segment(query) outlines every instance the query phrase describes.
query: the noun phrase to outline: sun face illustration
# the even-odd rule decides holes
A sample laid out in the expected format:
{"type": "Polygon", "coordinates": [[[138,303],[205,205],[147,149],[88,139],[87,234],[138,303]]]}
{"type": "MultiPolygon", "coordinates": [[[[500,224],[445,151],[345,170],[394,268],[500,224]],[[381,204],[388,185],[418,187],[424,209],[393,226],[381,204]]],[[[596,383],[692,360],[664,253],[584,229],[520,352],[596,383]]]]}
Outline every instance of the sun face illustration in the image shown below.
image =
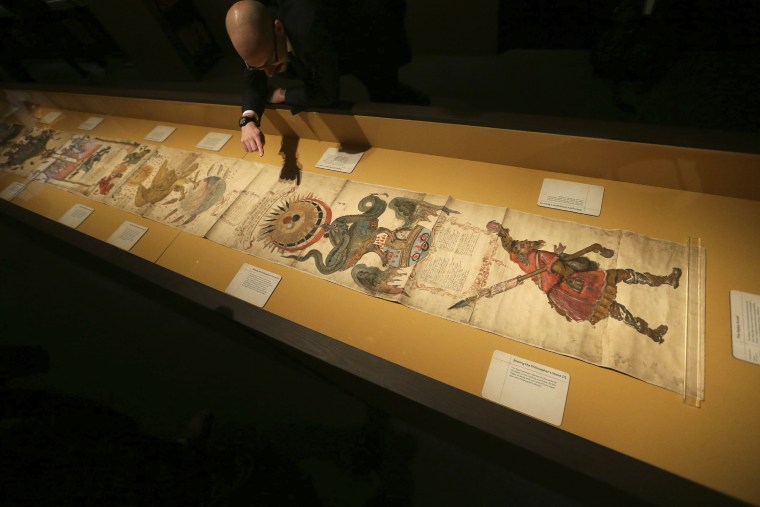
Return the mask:
{"type": "Polygon", "coordinates": [[[322,226],[330,223],[332,215],[330,207],[320,200],[310,195],[305,197],[296,196],[273,207],[267,217],[262,220],[264,224],[260,230],[260,239],[264,239],[271,249],[290,252],[301,250],[313,244],[323,237],[325,231],[322,226]]]}

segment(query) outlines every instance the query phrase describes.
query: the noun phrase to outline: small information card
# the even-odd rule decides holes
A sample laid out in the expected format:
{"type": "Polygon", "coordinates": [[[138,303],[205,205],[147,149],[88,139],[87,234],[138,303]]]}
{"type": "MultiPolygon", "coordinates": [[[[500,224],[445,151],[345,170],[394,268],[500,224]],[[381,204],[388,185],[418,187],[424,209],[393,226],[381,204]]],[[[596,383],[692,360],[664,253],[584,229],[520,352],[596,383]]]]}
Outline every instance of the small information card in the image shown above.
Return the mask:
{"type": "Polygon", "coordinates": [[[80,204],[74,204],[59,220],[59,222],[72,228],[76,229],[84,220],[90,216],[94,209],[80,204]]]}
{"type": "Polygon", "coordinates": [[[144,226],[127,221],[126,221],[107,239],[107,243],[111,244],[125,250],[129,251],[143,235],[147,232],[148,228],[144,226]]]}
{"type": "Polygon", "coordinates": [[[25,184],[20,182],[13,182],[4,189],[0,194],[0,198],[5,200],[10,201],[14,198],[25,188],[25,184]]]}
{"type": "Polygon", "coordinates": [[[214,132],[210,132],[195,146],[198,148],[214,151],[219,151],[226,143],[232,136],[229,134],[214,132]]]}
{"type": "Polygon", "coordinates": [[[541,190],[538,201],[539,206],[596,216],[600,216],[604,190],[603,186],[592,185],[545,178],[541,190]]]}
{"type": "Polygon", "coordinates": [[[78,128],[82,130],[92,130],[96,127],[102,122],[104,118],[100,117],[90,117],[80,124],[78,128]]]}
{"type": "Polygon", "coordinates": [[[732,350],[735,358],[758,364],[760,364],[760,295],[731,290],[730,295],[731,323],[732,331],[732,350]]]}
{"type": "Polygon", "coordinates": [[[336,148],[332,147],[327,149],[316,165],[316,167],[346,173],[351,173],[355,168],[362,156],[364,152],[350,152],[340,151],[336,148]]]}
{"type": "Polygon", "coordinates": [[[493,354],[482,392],[483,397],[530,416],[557,426],[561,424],[565,407],[570,379],[570,374],[496,350],[493,354]]]}
{"type": "Polygon", "coordinates": [[[158,142],[162,142],[168,138],[177,128],[170,126],[164,126],[160,125],[155,127],[152,131],[148,133],[145,137],[146,140],[150,140],[158,142]]]}
{"type": "Polygon", "coordinates": [[[259,307],[263,307],[266,303],[280,281],[282,277],[275,273],[266,271],[249,264],[243,264],[238,272],[225,290],[226,293],[259,307]]]}
{"type": "Polygon", "coordinates": [[[39,122],[45,124],[50,124],[57,120],[62,114],[61,112],[57,111],[51,111],[46,114],[41,118],[40,118],[39,122]]]}

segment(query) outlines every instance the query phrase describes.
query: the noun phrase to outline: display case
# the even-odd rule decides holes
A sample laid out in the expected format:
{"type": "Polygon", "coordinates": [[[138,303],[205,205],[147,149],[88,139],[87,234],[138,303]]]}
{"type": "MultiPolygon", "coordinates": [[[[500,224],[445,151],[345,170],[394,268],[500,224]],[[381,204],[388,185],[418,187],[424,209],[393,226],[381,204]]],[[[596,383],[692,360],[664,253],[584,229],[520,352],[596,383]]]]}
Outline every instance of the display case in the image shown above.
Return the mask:
{"type": "MultiPolygon", "coordinates": [[[[2,212],[71,243],[272,338],[435,411],[653,504],[671,504],[686,501],[708,504],[736,500],[760,504],[754,472],[760,462],[760,402],[754,394],[760,383],[760,366],[733,357],[729,291],[760,293],[760,275],[753,269],[760,212],[760,155],[437,122],[317,112],[268,111],[262,125],[268,145],[264,158],[241,150],[233,124],[240,110],[235,106],[9,89],[6,100],[19,106],[11,120],[40,128],[39,119],[52,110],[64,113],[49,127],[64,132],[140,141],[159,123],[177,128],[161,145],[191,152],[209,130],[233,136],[217,155],[283,167],[282,150],[293,150],[301,171],[371,184],[440,195],[608,229],[621,229],[677,243],[697,239],[707,255],[704,306],[704,400],[688,404],[681,395],[621,373],[354,291],[295,269],[248,254],[49,185],[32,185],[1,205],[2,212]],[[551,425],[482,398],[482,390],[494,351],[501,351],[569,374],[571,381],[560,426],[551,425]],[[603,186],[604,202],[600,216],[581,215],[537,206],[537,198],[545,177],[603,186]],[[261,309],[224,292],[244,263],[283,277],[269,300],[261,309]],[[349,176],[315,167],[327,148],[342,146],[364,151],[360,164],[349,176]],[[128,253],[105,242],[125,219],[147,227],[148,231],[128,253]],[[76,231],[56,222],[77,202],[96,210],[76,231]],[[93,131],[83,132],[79,125],[91,115],[105,118],[93,131]]],[[[0,173],[1,188],[22,180],[7,171],[0,173]]]]}

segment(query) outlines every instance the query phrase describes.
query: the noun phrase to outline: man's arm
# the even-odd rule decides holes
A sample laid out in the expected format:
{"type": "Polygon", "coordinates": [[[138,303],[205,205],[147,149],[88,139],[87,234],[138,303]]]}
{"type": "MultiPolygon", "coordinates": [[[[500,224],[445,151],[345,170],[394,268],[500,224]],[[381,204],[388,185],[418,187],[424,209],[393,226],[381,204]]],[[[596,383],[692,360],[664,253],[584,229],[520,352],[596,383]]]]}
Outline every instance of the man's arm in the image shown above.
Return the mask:
{"type": "Polygon", "coordinates": [[[345,2],[341,0],[277,0],[278,15],[284,24],[295,56],[289,63],[289,69],[295,77],[303,81],[304,85],[287,88],[283,102],[288,105],[296,107],[319,107],[337,104],[339,97],[340,73],[338,49],[335,43],[337,31],[344,27],[339,24],[340,15],[345,2]]]}
{"type": "Polygon", "coordinates": [[[338,56],[330,44],[325,41],[320,47],[320,49],[305,56],[306,64],[305,75],[301,76],[305,85],[288,88],[285,98],[285,103],[292,106],[319,107],[332,106],[338,103],[340,92],[340,76],[338,56]]]}
{"type": "MultiPolygon", "coordinates": [[[[267,88],[267,76],[263,71],[245,69],[244,74],[243,113],[250,111],[254,113],[260,121],[263,116],[265,108],[267,88]]],[[[258,125],[253,122],[249,122],[245,126],[241,127],[241,141],[244,151],[249,152],[258,151],[260,156],[263,156],[264,150],[265,138],[258,125]]]]}

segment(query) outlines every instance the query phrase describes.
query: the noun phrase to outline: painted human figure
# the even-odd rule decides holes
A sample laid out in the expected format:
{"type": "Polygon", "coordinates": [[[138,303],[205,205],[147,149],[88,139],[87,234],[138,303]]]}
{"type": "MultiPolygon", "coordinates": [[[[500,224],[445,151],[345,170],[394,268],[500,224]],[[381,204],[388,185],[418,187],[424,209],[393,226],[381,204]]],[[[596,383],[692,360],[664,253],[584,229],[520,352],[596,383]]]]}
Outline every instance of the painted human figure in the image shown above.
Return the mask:
{"type": "Polygon", "coordinates": [[[511,237],[509,230],[497,222],[491,220],[486,228],[500,237],[502,246],[508,253],[511,258],[526,274],[547,267],[549,268],[531,279],[547,296],[551,307],[569,321],[587,321],[593,325],[608,317],[621,321],[658,343],[663,343],[668,328],[665,324],[652,329],[645,320],[632,314],[624,305],[616,301],[618,283],[649,285],[653,287],[670,284],[675,290],[679,285],[681,270],[675,266],[670,274],[663,276],[637,272],[632,269],[617,269],[601,270],[597,263],[585,257],[570,259],[563,259],[564,246],[558,245],[553,253],[542,249],[545,241],[516,240],[511,237]]]}

